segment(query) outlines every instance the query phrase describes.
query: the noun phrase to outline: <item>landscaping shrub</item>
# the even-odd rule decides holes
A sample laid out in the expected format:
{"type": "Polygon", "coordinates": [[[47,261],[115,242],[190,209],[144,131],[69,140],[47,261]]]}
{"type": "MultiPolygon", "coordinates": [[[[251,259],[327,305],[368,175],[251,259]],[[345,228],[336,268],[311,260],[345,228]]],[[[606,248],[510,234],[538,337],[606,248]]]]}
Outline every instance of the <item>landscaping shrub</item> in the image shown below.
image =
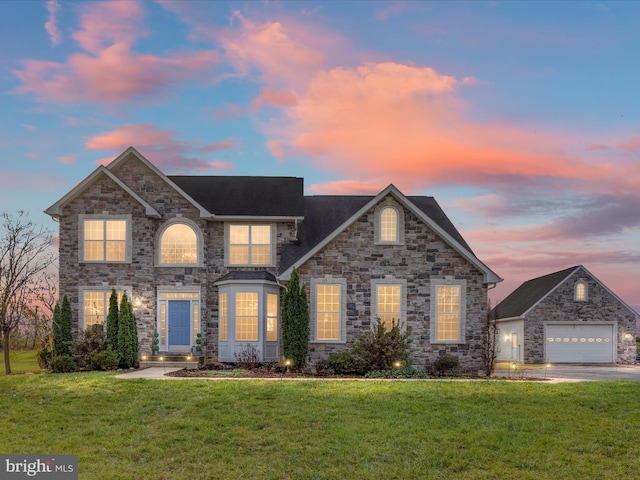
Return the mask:
{"type": "Polygon", "coordinates": [[[138,354],[138,337],[136,320],[133,311],[133,306],[129,301],[125,291],[122,298],[119,310],[118,327],[118,337],[117,344],[120,363],[120,367],[125,368],[132,368],[137,364],[138,354]]]}
{"type": "Polygon", "coordinates": [[[69,355],[58,355],[52,357],[50,364],[51,371],[55,373],[65,373],[74,372],[77,370],[77,366],[75,358],[69,355]]]}
{"type": "Polygon", "coordinates": [[[51,340],[48,338],[41,346],[36,355],[38,364],[42,369],[49,369],[50,367],[51,361],[53,357],[53,349],[51,340]]]}
{"type": "Polygon", "coordinates": [[[365,373],[371,371],[381,371],[391,369],[396,362],[401,362],[402,365],[410,366],[411,361],[410,355],[411,351],[410,347],[411,339],[410,340],[411,329],[409,326],[403,333],[398,324],[392,321],[392,327],[388,330],[382,320],[378,318],[376,324],[373,329],[357,339],[352,348],[352,352],[358,360],[365,373]]]}
{"type": "Polygon", "coordinates": [[[396,379],[425,379],[430,377],[428,372],[411,367],[404,367],[406,368],[391,369],[380,371],[372,371],[368,372],[365,376],[367,378],[396,379]]]}
{"type": "Polygon", "coordinates": [[[234,355],[237,364],[240,368],[253,369],[259,367],[259,352],[255,346],[248,343],[240,352],[236,352],[234,355]]]}
{"type": "Polygon", "coordinates": [[[72,332],[72,315],[70,303],[67,296],[65,295],[61,305],[58,303],[54,309],[53,320],[53,327],[52,331],[53,335],[53,356],[70,355],[73,343],[72,332]]]}
{"type": "Polygon", "coordinates": [[[332,370],[335,374],[342,375],[347,375],[360,374],[364,373],[361,364],[353,353],[349,352],[333,353],[327,359],[327,367],[332,370]]]}
{"type": "Polygon", "coordinates": [[[118,352],[118,348],[117,344],[118,338],[118,329],[119,311],[117,293],[113,288],[109,300],[109,305],[107,319],[107,330],[106,335],[108,344],[114,352],[118,352]]]}
{"type": "Polygon", "coordinates": [[[77,362],[78,368],[83,369],[92,369],[92,358],[94,354],[105,351],[107,347],[107,338],[102,325],[104,324],[100,323],[89,326],[78,334],[76,341],[74,342],[72,350],[77,362]]]}
{"type": "Polygon", "coordinates": [[[306,292],[304,286],[299,284],[299,278],[295,267],[282,298],[282,346],[284,358],[291,361],[293,369],[298,370],[302,370],[306,365],[307,357],[309,349],[309,313],[306,292]]]}
{"type": "Polygon", "coordinates": [[[91,357],[91,368],[94,370],[114,370],[118,368],[119,362],[119,358],[116,352],[115,352],[109,348],[107,350],[100,352],[94,353],[91,357]]]}
{"type": "Polygon", "coordinates": [[[459,366],[459,358],[455,356],[449,354],[445,354],[440,356],[434,361],[433,366],[434,370],[440,375],[445,375],[443,374],[449,373],[455,368],[459,366]]]}

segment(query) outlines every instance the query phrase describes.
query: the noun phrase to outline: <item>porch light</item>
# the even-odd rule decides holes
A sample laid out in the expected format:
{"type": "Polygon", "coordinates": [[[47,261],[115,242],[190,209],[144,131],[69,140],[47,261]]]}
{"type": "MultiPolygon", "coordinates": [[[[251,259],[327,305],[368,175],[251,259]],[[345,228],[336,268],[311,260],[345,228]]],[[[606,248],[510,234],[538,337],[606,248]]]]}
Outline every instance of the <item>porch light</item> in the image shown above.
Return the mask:
{"type": "Polygon", "coordinates": [[[140,297],[137,297],[134,301],[134,306],[136,307],[140,307],[142,305],[142,301],[140,297]]]}
{"type": "Polygon", "coordinates": [[[625,339],[630,340],[633,338],[632,334],[630,333],[626,333],[625,335],[625,339]]]}

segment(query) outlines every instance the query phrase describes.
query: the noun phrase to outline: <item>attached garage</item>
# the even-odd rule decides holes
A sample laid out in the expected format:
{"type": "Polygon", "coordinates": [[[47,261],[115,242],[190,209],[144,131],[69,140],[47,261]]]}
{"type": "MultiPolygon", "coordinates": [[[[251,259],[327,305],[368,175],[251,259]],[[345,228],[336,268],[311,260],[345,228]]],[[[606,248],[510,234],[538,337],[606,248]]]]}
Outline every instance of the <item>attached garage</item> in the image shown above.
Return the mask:
{"type": "Polygon", "coordinates": [[[613,324],[545,324],[546,361],[553,363],[615,363],[615,341],[613,324]]]}

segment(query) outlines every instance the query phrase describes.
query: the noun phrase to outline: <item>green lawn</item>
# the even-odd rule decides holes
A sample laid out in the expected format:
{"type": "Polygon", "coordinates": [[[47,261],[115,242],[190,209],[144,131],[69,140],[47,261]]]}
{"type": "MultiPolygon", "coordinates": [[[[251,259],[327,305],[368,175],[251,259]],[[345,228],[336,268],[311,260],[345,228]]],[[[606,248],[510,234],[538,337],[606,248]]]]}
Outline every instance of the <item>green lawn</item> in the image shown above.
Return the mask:
{"type": "MultiPolygon", "coordinates": [[[[37,352],[36,350],[10,350],[10,364],[12,373],[41,372],[41,370],[37,362],[36,356],[37,352]]],[[[4,360],[4,354],[0,349],[0,375],[5,375],[4,360]]]]}
{"type": "Polygon", "coordinates": [[[80,479],[405,479],[409,478],[512,479],[638,479],[640,451],[640,418],[637,414],[640,383],[619,381],[554,384],[499,381],[256,381],[229,380],[217,381],[193,379],[174,381],[120,380],[112,372],[57,375],[19,375],[0,378],[0,453],[79,453],[80,479]]]}

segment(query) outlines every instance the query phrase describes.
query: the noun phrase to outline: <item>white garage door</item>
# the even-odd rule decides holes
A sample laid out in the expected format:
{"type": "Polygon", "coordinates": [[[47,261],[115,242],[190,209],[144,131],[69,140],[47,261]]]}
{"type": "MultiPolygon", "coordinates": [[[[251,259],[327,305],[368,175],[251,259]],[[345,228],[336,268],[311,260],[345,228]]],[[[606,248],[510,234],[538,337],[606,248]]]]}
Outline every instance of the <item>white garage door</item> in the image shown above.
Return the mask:
{"type": "Polygon", "coordinates": [[[614,363],[615,341],[613,334],[613,325],[593,324],[546,324],[546,356],[548,362],[569,363],[614,363]]]}

